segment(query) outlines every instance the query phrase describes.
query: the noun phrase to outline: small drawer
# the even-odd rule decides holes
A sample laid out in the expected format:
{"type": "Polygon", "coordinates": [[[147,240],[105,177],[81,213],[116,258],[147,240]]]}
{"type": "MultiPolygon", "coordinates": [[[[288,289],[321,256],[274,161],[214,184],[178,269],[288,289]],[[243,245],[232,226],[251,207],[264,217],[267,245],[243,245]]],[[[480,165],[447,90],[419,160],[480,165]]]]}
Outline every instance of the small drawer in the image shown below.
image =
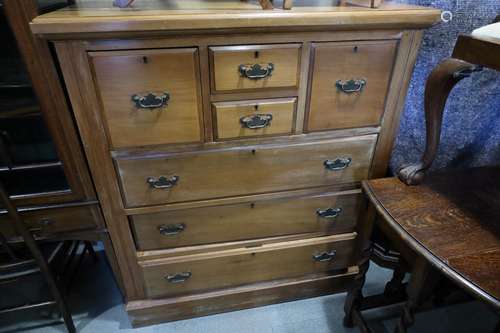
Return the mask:
{"type": "Polygon", "coordinates": [[[370,126],[379,125],[384,111],[386,98],[393,69],[397,47],[397,41],[350,42],[318,43],[313,45],[313,68],[307,124],[307,130],[312,131],[370,126]]]}
{"type": "Polygon", "coordinates": [[[273,88],[296,88],[298,84],[300,64],[300,56],[301,44],[276,44],[274,45],[259,45],[227,46],[211,47],[212,77],[212,90],[215,92],[221,92],[255,90],[273,88]]]}
{"type": "Polygon", "coordinates": [[[90,60],[93,67],[98,93],[102,101],[103,113],[112,145],[114,148],[201,141],[201,106],[198,51],[194,48],[182,49],[166,49],[150,50],[89,52],[90,60]]]}
{"type": "MultiPolygon", "coordinates": [[[[42,236],[55,233],[75,231],[79,230],[96,228],[102,224],[102,220],[98,206],[75,206],[73,207],[46,209],[22,212],[21,215],[28,228],[38,236],[42,236]]],[[[7,238],[11,238],[17,235],[12,221],[6,213],[0,216],[0,230],[7,238]]]]}
{"type": "Polygon", "coordinates": [[[356,233],[346,234],[263,245],[259,247],[236,249],[177,257],[153,260],[140,263],[143,271],[147,297],[152,297],[170,296],[237,286],[246,284],[327,272],[347,268],[350,264],[356,233]]]}
{"type": "Polygon", "coordinates": [[[294,117],[296,105],[296,98],[285,98],[281,99],[229,102],[215,103],[212,105],[216,120],[216,131],[218,139],[226,139],[244,137],[264,136],[285,134],[289,134],[293,132],[294,117]]]}
{"type": "Polygon", "coordinates": [[[132,216],[131,221],[138,249],[143,251],[213,243],[226,242],[305,233],[320,233],[329,234],[350,232],[354,230],[361,201],[361,194],[338,194],[326,193],[312,196],[256,201],[235,204],[168,211],[156,213],[132,216]]]}
{"type": "Polygon", "coordinates": [[[377,134],[357,137],[304,142],[289,144],[274,144],[201,150],[178,153],[165,153],[153,155],[149,158],[121,158],[115,160],[121,182],[124,199],[128,207],[152,205],[272,192],[340,184],[353,184],[367,178],[377,134]]]}

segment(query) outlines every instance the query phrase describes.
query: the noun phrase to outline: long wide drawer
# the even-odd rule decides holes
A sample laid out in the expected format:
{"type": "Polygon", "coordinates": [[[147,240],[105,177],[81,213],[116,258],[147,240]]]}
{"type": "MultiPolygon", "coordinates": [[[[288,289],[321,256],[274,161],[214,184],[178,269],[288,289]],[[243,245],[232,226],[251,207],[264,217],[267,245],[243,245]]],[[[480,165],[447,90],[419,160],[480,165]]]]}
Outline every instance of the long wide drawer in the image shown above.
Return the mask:
{"type": "Polygon", "coordinates": [[[322,233],[327,234],[352,232],[355,226],[361,201],[361,194],[348,192],[346,194],[338,193],[327,193],[303,197],[284,198],[269,200],[255,201],[226,205],[176,210],[131,216],[131,224],[135,234],[136,243],[139,250],[152,250],[194,245],[252,239],[306,233],[322,233]]]}
{"type": "Polygon", "coordinates": [[[204,291],[278,279],[296,277],[342,269],[349,266],[353,250],[354,241],[356,233],[338,235],[264,245],[260,247],[227,250],[223,251],[147,261],[140,263],[143,271],[147,297],[171,296],[194,292],[204,291]]]}
{"type": "Polygon", "coordinates": [[[166,154],[149,158],[122,158],[115,161],[121,181],[124,199],[128,207],[151,205],[271,192],[357,182],[367,178],[377,135],[369,135],[358,137],[287,144],[273,144],[166,154]]]}

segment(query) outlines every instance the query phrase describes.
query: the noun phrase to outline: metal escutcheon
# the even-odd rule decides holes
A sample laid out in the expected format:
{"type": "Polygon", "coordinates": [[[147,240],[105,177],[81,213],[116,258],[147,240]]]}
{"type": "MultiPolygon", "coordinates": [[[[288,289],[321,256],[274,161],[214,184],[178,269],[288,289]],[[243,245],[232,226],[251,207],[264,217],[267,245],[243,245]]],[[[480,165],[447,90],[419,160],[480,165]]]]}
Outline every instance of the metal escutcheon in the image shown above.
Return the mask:
{"type": "Polygon", "coordinates": [[[247,116],[240,118],[240,123],[241,123],[243,127],[250,129],[259,129],[264,128],[270,125],[273,118],[274,117],[270,114],[256,114],[248,116],[247,116]]]}
{"type": "Polygon", "coordinates": [[[330,250],[332,251],[327,251],[316,254],[313,255],[313,259],[316,261],[321,262],[328,262],[334,259],[336,255],[336,251],[334,250],[330,250]]]}
{"type": "Polygon", "coordinates": [[[153,177],[149,177],[147,178],[147,182],[150,186],[151,188],[156,189],[167,189],[172,187],[176,185],[179,180],[179,176],[164,177],[166,176],[161,176],[157,178],[157,179],[153,177]]]}
{"type": "Polygon", "coordinates": [[[335,218],[342,212],[342,208],[329,208],[325,209],[318,209],[316,212],[319,217],[324,218],[335,218]]]}
{"type": "Polygon", "coordinates": [[[179,223],[177,224],[171,224],[165,225],[165,224],[158,226],[158,230],[162,236],[171,236],[176,235],[180,233],[185,230],[186,227],[185,224],[179,223]]]}
{"type": "Polygon", "coordinates": [[[238,66],[238,70],[241,76],[250,79],[255,79],[253,80],[262,79],[271,76],[274,69],[274,64],[270,63],[266,64],[242,64],[238,66]]]}
{"type": "Polygon", "coordinates": [[[131,96],[133,102],[135,102],[135,106],[139,109],[152,109],[161,108],[167,106],[169,99],[170,101],[170,95],[166,92],[157,94],[153,93],[148,93],[147,95],[143,95],[135,94],[131,96]]]}
{"type": "Polygon", "coordinates": [[[340,157],[342,158],[337,158],[333,160],[325,160],[324,163],[325,168],[332,171],[337,171],[345,169],[349,166],[352,161],[353,160],[349,157],[340,157]]]}
{"type": "Polygon", "coordinates": [[[180,272],[182,273],[171,274],[173,275],[167,274],[164,278],[170,283],[180,283],[184,282],[189,279],[192,275],[192,273],[190,272],[180,272]]]}
{"type": "Polygon", "coordinates": [[[335,84],[338,90],[343,92],[347,94],[349,94],[357,92],[361,92],[366,84],[366,80],[364,79],[353,79],[346,81],[341,80],[337,80],[335,84]]]}

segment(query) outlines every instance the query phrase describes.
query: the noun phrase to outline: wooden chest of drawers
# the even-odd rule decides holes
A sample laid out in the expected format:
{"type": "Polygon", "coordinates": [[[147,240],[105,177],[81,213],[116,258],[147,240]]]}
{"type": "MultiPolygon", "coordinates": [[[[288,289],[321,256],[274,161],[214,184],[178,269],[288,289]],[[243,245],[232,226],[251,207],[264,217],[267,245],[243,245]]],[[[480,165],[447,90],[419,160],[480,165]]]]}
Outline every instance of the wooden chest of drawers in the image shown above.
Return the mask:
{"type": "Polygon", "coordinates": [[[195,3],[205,9],[194,14],[188,2],[175,1],[175,9],[159,2],[154,9],[138,8],[132,12],[83,6],[42,15],[31,24],[34,32],[54,43],[92,173],[123,276],[128,300],[127,309],[135,325],[179,319],[341,291],[356,278],[357,268],[353,263],[359,254],[356,221],[363,206],[358,187],[361,180],[384,175],[423,29],[436,21],[440,11],[418,7],[384,4],[379,10],[345,7],[322,7],[312,0],[312,7],[295,6],[293,11],[261,11],[256,4],[237,2],[233,4],[200,1],[195,3]]]}

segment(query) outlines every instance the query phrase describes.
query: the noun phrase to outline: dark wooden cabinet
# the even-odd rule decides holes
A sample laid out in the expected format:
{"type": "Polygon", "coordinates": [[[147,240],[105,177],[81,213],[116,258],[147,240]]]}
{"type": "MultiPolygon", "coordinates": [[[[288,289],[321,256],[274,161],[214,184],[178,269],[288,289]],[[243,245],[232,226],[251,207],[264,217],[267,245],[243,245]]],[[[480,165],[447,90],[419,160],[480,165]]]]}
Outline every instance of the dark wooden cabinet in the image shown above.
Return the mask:
{"type": "Polygon", "coordinates": [[[0,2],[0,34],[3,46],[0,52],[0,179],[5,185],[11,197],[18,206],[37,205],[95,200],[95,194],[75,127],[59,78],[48,43],[35,38],[29,29],[29,23],[33,17],[56,8],[66,5],[66,1],[57,0],[17,1],[4,0],[0,2]]]}

